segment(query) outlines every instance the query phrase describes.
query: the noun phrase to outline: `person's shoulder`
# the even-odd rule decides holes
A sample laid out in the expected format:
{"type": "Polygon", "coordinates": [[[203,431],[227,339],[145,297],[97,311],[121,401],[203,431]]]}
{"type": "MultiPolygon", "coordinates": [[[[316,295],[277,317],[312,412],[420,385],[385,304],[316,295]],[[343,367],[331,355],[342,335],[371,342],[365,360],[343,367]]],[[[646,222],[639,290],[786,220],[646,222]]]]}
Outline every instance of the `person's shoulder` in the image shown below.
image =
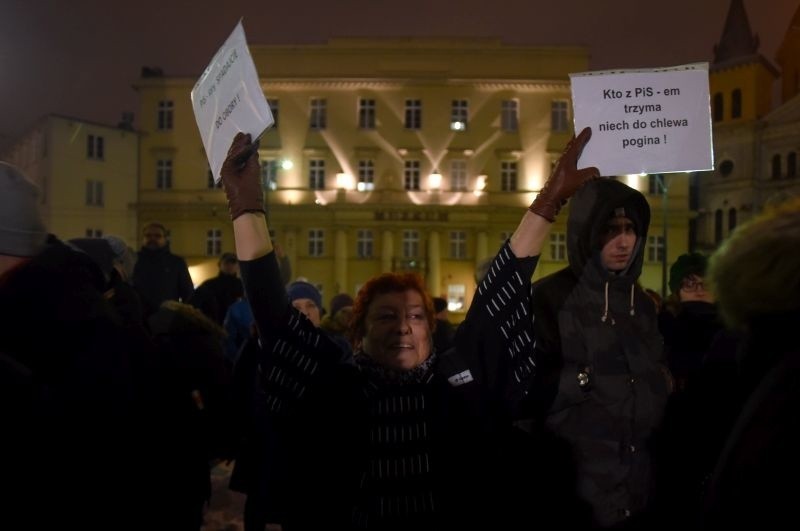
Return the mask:
{"type": "Polygon", "coordinates": [[[535,293],[546,293],[567,291],[577,284],[577,279],[569,267],[567,267],[546,276],[536,281],[532,285],[535,293]]]}

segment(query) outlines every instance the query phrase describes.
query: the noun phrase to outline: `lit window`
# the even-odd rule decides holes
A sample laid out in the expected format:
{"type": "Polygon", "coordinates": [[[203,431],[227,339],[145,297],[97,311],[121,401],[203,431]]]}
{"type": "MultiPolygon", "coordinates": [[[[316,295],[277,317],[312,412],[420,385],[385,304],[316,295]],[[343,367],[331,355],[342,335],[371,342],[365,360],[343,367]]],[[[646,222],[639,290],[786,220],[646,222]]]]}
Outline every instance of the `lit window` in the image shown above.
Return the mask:
{"type": "Polygon", "coordinates": [[[663,236],[648,236],[647,247],[647,251],[648,261],[652,263],[656,262],[660,262],[664,260],[665,245],[663,236]]]}
{"type": "Polygon", "coordinates": [[[463,131],[467,129],[468,121],[468,100],[452,100],[451,109],[451,118],[450,129],[456,131],[463,131]]]}
{"type": "Polygon", "coordinates": [[[466,305],[465,301],[466,293],[466,286],[463,284],[449,284],[447,287],[447,292],[448,310],[452,312],[462,312],[466,311],[466,305]]]}
{"type": "Polygon", "coordinates": [[[374,189],[374,164],[372,160],[368,160],[359,160],[358,165],[358,174],[357,191],[370,191],[374,189]]]}
{"type": "Polygon", "coordinates": [[[566,242],[566,234],[562,232],[551,232],[550,237],[550,254],[551,260],[558,261],[562,261],[566,260],[567,253],[566,242]]]}

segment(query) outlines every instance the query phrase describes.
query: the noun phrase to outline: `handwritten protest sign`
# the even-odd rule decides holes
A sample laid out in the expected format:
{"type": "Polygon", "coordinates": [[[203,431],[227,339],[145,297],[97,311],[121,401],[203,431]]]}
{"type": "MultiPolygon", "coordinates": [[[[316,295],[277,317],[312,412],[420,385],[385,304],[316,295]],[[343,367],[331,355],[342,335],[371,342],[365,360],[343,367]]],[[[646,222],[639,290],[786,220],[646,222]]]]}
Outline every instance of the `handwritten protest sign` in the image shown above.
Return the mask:
{"type": "Polygon", "coordinates": [[[712,135],[709,96],[708,63],[699,63],[668,68],[588,72],[571,75],[575,131],[579,133],[586,125],[592,128],[592,136],[579,161],[579,167],[597,166],[602,175],[615,175],[696,171],[713,169],[712,135]]]}
{"type": "Polygon", "coordinates": [[[231,35],[215,55],[191,92],[191,98],[195,116],[212,173],[216,183],[221,179],[220,171],[234,136],[240,131],[251,134],[254,141],[275,122],[259,82],[259,78],[247,45],[241,19],[231,35]]]}

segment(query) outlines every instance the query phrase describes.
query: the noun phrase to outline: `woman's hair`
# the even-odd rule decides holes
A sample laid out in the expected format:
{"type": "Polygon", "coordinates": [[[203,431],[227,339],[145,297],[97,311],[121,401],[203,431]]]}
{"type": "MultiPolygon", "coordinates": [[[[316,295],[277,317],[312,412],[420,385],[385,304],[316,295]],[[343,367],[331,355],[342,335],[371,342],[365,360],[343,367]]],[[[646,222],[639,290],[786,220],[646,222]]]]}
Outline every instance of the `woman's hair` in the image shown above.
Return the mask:
{"type": "Polygon", "coordinates": [[[384,273],[369,280],[359,291],[354,301],[353,310],[347,335],[352,345],[357,346],[366,333],[366,319],[369,307],[372,302],[377,296],[387,293],[404,292],[408,290],[417,291],[422,296],[426,318],[430,329],[433,330],[435,322],[432,299],[425,289],[423,280],[419,275],[411,273],[384,273]]]}
{"type": "Polygon", "coordinates": [[[800,219],[800,198],[767,209],[762,215],[739,227],[710,259],[709,276],[723,317],[727,325],[734,328],[747,329],[755,322],[769,316],[775,316],[796,312],[800,307],[800,219]]]}

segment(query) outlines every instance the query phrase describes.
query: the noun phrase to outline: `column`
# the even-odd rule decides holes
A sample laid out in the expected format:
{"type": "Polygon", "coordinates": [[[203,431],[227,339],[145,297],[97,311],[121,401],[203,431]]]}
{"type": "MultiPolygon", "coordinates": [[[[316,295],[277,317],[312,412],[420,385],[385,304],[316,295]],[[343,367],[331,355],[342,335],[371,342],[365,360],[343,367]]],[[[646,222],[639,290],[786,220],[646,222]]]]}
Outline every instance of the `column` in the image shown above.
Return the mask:
{"type": "Polygon", "coordinates": [[[382,236],[381,265],[381,272],[392,272],[392,261],[394,250],[394,242],[393,233],[388,230],[384,230],[382,236]]]}
{"type": "Polygon", "coordinates": [[[348,288],[347,283],[347,238],[346,231],[341,229],[337,229],[335,236],[334,271],[335,291],[332,296],[343,292],[347,292],[348,288]]]}
{"type": "Polygon", "coordinates": [[[430,231],[428,239],[428,259],[426,281],[427,279],[427,288],[431,296],[441,296],[441,252],[440,237],[438,231],[430,231]]]}

